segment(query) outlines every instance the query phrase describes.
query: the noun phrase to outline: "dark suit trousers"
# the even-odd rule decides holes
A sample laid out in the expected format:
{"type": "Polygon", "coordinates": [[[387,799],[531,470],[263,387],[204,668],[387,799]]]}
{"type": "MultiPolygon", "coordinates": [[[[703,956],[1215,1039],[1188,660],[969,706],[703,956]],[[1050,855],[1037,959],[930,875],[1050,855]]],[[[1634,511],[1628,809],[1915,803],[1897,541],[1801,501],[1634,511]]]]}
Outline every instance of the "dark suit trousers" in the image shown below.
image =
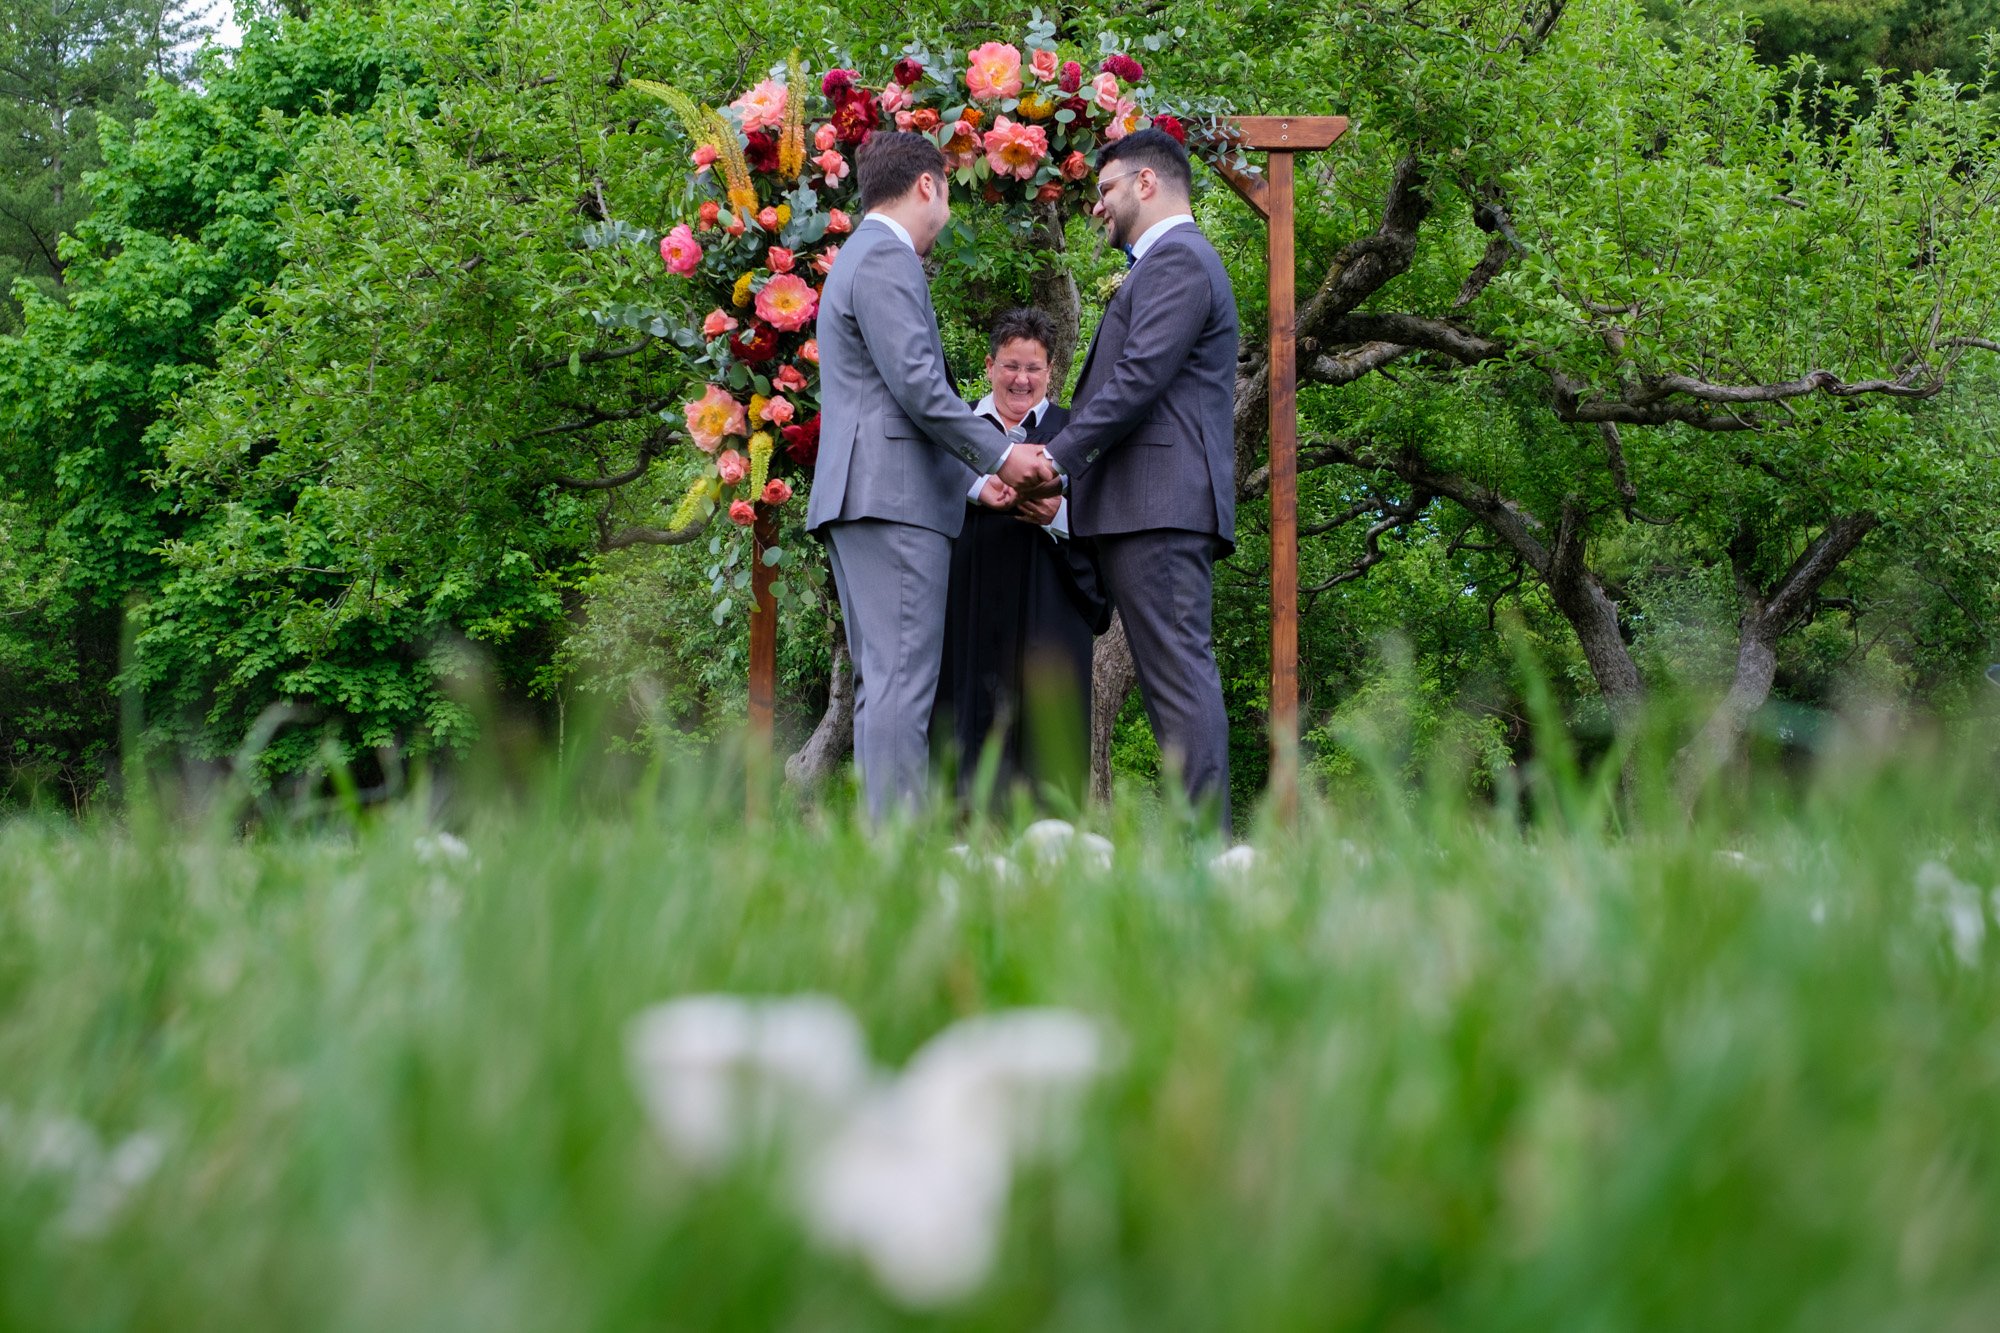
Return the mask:
{"type": "Polygon", "coordinates": [[[1179,769],[1190,803],[1215,802],[1223,832],[1229,832],[1228,726],[1212,635],[1212,571],[1217,542],[1213,534],[1170,529],[1097,537],[1100,564],[1113,603],[1123,620],[1148,717],[1165,760],[1179,769]]]}

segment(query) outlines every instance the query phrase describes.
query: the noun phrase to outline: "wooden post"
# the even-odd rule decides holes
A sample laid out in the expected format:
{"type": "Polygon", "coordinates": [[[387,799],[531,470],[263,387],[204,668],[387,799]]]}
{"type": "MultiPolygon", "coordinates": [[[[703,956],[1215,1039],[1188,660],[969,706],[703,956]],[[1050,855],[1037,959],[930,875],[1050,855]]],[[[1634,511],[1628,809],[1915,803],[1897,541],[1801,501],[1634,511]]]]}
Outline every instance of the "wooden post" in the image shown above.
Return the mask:
{"type": "Polygon", "coordinates": [[[1348,129],[1345,117],[1242,117],[1236,122],[1242,147],[1268,153],[1267,170],[1260,178],[1225,164],[1216,168],[1233,190],[1268,221],[1269,391],[1268,408],[1271,575],[1271,681],[1269,713],[1272,793],[1280,819],[1289,824],[1296,818],[1298,794],[1298,612],[1296,295],[1294,237],[1294,156],[1299,152],[1327,148],[1348,129]]]}
{"type": "Polygon", "coordinates": [[[760,815],[773,757],[777,610],[771,590],[775,571],[764,563],[765,552],[777,544],[777,519],[774,511],[759,502],[753,531],[751,584],[752,600],[749,652],[749,732],[745,757],[748,788],[746,811],[752,818],[760,815]]]}

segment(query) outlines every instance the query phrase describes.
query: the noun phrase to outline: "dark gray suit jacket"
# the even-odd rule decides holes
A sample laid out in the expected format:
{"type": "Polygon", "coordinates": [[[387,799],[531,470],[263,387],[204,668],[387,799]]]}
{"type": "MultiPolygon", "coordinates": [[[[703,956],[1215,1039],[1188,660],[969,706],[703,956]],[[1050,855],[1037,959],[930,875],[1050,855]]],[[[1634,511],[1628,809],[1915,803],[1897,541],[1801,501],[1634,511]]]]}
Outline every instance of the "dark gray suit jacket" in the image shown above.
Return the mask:
{"type": "Polygon", "coordinates": [[[923,268],[915,253],[885,226],[864,221],[841,248],[821,293],[816,329],[820,359],[821,439],[806,517],[809,531],[840,521],[881,518],[958,536],[966,513],[964,465],[984,474],[995,470],[1007,444],[1002,434],[961,400],[945,374],[943,350],[923,268]]]}
{"type": "Polygon", "coordinates": [[[1048,449],[1071,480],[1070,527],[1078,536],[1100,536],[1163,529],[1212,533],[1228,549],[1234,546],[1235,508],[1233,409],[1238,340],[1236,308],[1228,276],[1211,245],[1194,224],[1182,224],[1163,234],[1128,275],[1104,312],[1073,397],[1070,422],[1048,449]]]}

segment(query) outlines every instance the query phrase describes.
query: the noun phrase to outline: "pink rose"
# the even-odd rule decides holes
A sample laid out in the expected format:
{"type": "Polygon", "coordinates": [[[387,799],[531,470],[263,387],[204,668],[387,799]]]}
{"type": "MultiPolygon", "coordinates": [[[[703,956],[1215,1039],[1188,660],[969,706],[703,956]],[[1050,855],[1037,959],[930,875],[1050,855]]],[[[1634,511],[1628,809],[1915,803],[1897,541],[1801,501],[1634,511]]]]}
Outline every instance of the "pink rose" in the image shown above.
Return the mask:
{"type": "Polygon", "coordinates": [[[1093,82],[1093,95],[1096,105],[1102,110],[1109,112],[1115,109],[1120,99],[1119,83],[1116,76],[1107,71],[1099,74],[1093,82]]]}
{"type": "Polygon", "coordinates": [[[741,527],[749,527],[754,524],[756,515],[752,504],[743,500],[737,500],[732,503],[728,512],[731,521],[741,527]]]}
{"type": "Polygon", "coordinates": [[[1047,135],[1041,127],[1011,120],[1004,114],[996,118],[993,129],[986,134],[983,141],[988,165],[996,176],[1009,176],[1025,181],[1031,179],[1048,151],[1047,135]]]}
{"type": "Polygon", "coordinates": [[[776,128],[783,123],[787,93],[785,85],[774,80],[764,80],[729,105],[741,113],[741,125],[746,134],[769,128],[776,128]]]}
{"type": "Polygon", "coordinates": [[[734,449],[725,451],[717,457],[716,462],[719,477],[723,484],[733,486],[744,480],[749,471],[749,462],[734,449]]]}
{"type": "Polygon", "coordinates": [[[837,142],[837,135],[831,123],[821,125],[815,133],[814,142],[817,150],[822,151],[834,148],[837,142]]]}
{"type": "Polygon", "coordinates": [[[845,158],[835,149],[829,149],[819,154],[815,161],[825,175],[829,184],[836,183],[845,178],[851,170],[845,158]]]}
{"type": "Polygon", "coordinates": [[[746,226],[740,216],[732,214],[731,219],[725,230],[730,237],[739,237],[745,234],[746,226]]]}
{"type": "Polygon", "coordinates": [[[896,112],[894,118],[898,131],[907,132],[912,130],[915,119],[915,114],[909,110],[896,112]]]}
{"type": "Polygon", "coordinates": [[[684,412],[690,435],[697,447],[713,454],[725,436],[747,434],[747,415],[744,405],[720,386],[708,384],[704,396],[685,405],[684,412]]]}
{"type": "Polygon", "coordinates": [[[700,224],[703,229],[714,228],[718,223],[720,215],[720,205],[717,201],[711,200],[703,203],[700,208],[698,215],[700,224]]]}
{"type": "Polygon", "coordinates": [[[755,309],[758,317],[780,331],[795,332],[811,321],[817,312],[818,295],[804,280],[794,274],[781,274],[770,278],[755,297],[755,309]]]}
{"type": "Polygon", "coordinates": [[[686,277],[694,274],[703,256],[702,248],[687,225],[679,224],[661,241],[662,258],[670,272],[686,277]]]}
{"type": "Polygon", "coordinates": [[[1060,58],[1057,52],[1053,50],[1038,49],[1032,52],[1030,58],[1031,72],[1037,81],[1045,83],[1053,81],[1057,78],[1060,70],[1060,58]]]}
{"type": "Polygon", "coordinates": [[[795,366],[787,364],[778,371],[773,381],[776,386],[788,393],[795,393],[807,387],[808,382],[805,376],[795,366]]]}
{"type": "Polygon", "coordinates": [[[765,421],[782,426],[792,421],[796,411],[793,404],[784,396],[774,396],[765,405],[762,415],[765,421]]]}
{"type": "Polygon", "coordinates": [[[851,231],[852,225],[850,218],[840,208],[833,208],[830,213],[827,229],[828,234],[844,234],[851,231]]]}
{"type": "Polygon", "coordinates": [[[977,100],[992,101],[1018,96],[1022,89],[1020,51],[1005,43],[989,42],[969,52],[965,81],[971,96],[977,100]]]}
{"type": "Polygon", "coordinates": [[[776,208],[772,206],[766,206],[757,213],[756,221],[760,228],[766,231],[775,232],[781,226],[776,208]]]}
{"type": "Polygon", "coordinates": [[[880,93],[879,102],[881,111],[888,114],[893,114],[910,107],[914,99],[902,86],[893,83],[880,93]]]}
{"type": "Polygon", "coordinates": [[[792,498],[793,490],[782,478],[770,478],[761,497],[763,503],[772,507],[781,506],[792,498]]]}
{"type": "Polygon", "coordinates": [[[816,339],[809,339],[801,346],[800,355],[803,360],[815,365],[819,364],[819,352],[816,339]]]}
{"type": "Polygon", "coordinates": [[[814,261],[814,267],[822,274],[829,274],[838,256],[840,247],[835,244],[819,254],[814,261]]]}
{"type": "Polygon", "coordinates": [[[1138,126],[1139,112],[1135,102],[1121,97],[1114,108],[1109,122],[1106,127],[1106,136],[1108,140],[1115,141],[1136,130],[1138,126]]]}
{"type": "Polygon", "coordinates": [[[767,251],[767,265],[774,274],[788,273],[792,271],[795,261],[794,252],[781,246],[771,246],[767,251]]]}
{"type": "Polygon", "coordinates": [[[717,307],[706,317],[702,326],[703,336],[713,338],[735,330],[739,327],[739,322],[717,307]]]}
{"type": "Polygon", "coordinates": [[[1088,161],[1080,151],[1072,151],[1063,161],[1060,168],[1061,174],[1070,181],[1081,181],[1088,175],[1091,169],[1088,161]]]}
{"type": "Polygon", "coordinates": [[[708,169],[717,159],[717,151],[712,145],[704,144],[697,147],[691,156],[692,163],[699,169],[708,169]]]}

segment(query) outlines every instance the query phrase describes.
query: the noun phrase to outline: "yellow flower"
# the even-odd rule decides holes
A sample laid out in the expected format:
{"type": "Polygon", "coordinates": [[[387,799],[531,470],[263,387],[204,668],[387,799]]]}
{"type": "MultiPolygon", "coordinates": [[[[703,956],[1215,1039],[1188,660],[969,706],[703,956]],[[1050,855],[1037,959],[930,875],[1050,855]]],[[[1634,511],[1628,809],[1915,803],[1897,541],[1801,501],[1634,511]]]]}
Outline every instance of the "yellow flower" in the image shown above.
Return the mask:
{"type": "Polygon", "coordinates": [[[749,419],[753,422],[760,422],[763,418],[763,411],[769,400],[767,396],[753,394],[750,400],[749,411],[749,419]]]}
{"type": "Polygon", "coordinates": [[[749,438],[748,443],[751,467],[750,480],[750,494],[761,495],[768,478],[769,467],[775,447],[775,439],[769,431],[758,431],[749,438]]]}
{"type": "Polygon", "coordinates": [[[780,225],[788,224],[793,214],[789,204],[781,203],[775,207],[780,225]]]}
{"type": "Polygon", "coordinates": [[[755,270],[743,273],[735,283],[732,293],[732,304],[737,307],[747,307],[751,300],[751,285],[755,276],[755,270]]]}
{"type": "Polygon", "coordinates": [[[1056,101],[1040,93],[1030,93],[1019,99],[1018,112],[1024,118],[1034,120],[1046,119],[1053,115],[1057,108],[1056,101]]]}

